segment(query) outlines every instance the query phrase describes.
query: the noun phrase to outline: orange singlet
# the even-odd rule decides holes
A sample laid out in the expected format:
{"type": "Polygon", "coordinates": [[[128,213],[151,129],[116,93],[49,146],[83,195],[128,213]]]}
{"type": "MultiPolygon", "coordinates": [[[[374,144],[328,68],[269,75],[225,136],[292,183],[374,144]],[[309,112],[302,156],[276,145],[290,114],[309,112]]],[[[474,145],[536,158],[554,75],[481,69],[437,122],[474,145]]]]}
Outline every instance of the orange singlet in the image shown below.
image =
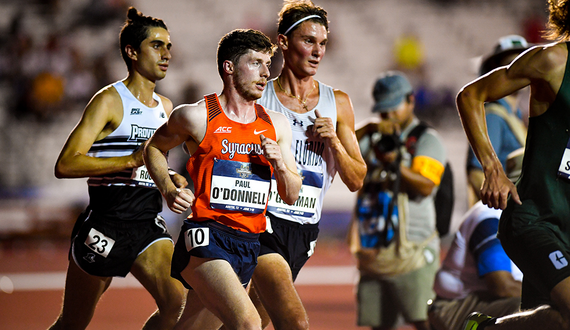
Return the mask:
{"type": "Polygon", "coordinates": [[[228,118],[222,109],[216,94],[205,96],[207,112],[207,129],[203,140],[194,154],[188,159],[187,168],[194,183],[196,200],[192,208],[192,221],[214,220],[225,225],[241,231],[252,233],[264,232],[266,228],[265,213],[271,180],[272,168],[261,150],[260,134],[276,141],[276,133],[269,116],[261,105],[255,104],[257,119],[252,123],[244,124],[233,121],[228,118]]]}

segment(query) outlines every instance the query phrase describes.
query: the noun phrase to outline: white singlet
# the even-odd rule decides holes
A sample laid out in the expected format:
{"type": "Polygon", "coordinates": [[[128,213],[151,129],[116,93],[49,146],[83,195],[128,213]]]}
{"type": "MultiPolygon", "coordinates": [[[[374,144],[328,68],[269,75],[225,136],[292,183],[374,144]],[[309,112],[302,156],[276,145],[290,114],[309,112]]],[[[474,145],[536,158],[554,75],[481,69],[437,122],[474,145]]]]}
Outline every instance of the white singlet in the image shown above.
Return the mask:
{"type": "MultiPolygon", "coordinates": [[[[121,80],[112,85],[120,95],[123,105],[123,117],[119,127],[103,139],[99,141],[94,142],[88,153],[89,156],[105,158],[108,157],[118,157],[130,155],[145,141],[149,139],[152,135],[161,125],[167,121],[167,116],[160,98],[156,93],[153,93],[153,99],[159,103],[156,107],[150,108],[141,103],[128,89],[121,80]]],[[[88,180],[88,186],[131,186],[156,187],[144,165],[140,167],[123,171],[117,173],[94,177],[90,177],[88,180]]]]}
{"type": "Polygon", "coordinates": [[[309,128],[313,123],[316,117],[315,112],[318,109],[322,117],[330,117],[335,125],[337,121],[337,112],[333,88],[319,82],[319,102],[312,110],[302,114],[291,111],[281,103],[275,93],[273,79],[267,85],[258,103],[271,110],[282,113],[288,118],[292,131],[292,141],[291,150],[295,158],[298,171],[303,179],[303,183],[298,200],[293,205],[289,205],[282,201],[276,191],[276,184],[273,179],[267,211],[279,218],[303,224],[316,224],[320,220],[324,196],[331,184],[336,174],[335,162],[331,152],[325,145],[324,141],[315,137],[309,128]]]}

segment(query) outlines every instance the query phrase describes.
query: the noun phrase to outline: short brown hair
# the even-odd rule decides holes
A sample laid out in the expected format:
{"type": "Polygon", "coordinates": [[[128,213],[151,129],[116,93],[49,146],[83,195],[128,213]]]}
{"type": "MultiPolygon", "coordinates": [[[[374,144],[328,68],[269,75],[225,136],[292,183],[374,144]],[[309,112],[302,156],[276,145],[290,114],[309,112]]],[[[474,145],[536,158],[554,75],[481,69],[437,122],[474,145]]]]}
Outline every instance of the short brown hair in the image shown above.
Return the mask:
{"type": "MultiPolygon", "coordinates": [[[[282,8],[279,13],[278,22],[278,33],[283,34],[294,24],[305,17],[312,15],[316,15],[320,18],[315,17],[308,20],[324,25],[328,33],[328,25],[327,12],[322,8],[313,4],[311,0],[285,0],[282,8]]],[[[295,30],[298,27],[294,27],[289,33],[295,30]]]]}
{"type": "Polygon", "coordinates": [[[219,42],[217,53],[217,58],[218,70],[221,77],[223,77],[223,65],[224,61],[228,60],[234,63],[238,62],[239,58],[245,54],[250,50],[269,54],[271,57],[275,53],[276,47],[266,35],[259,31],[251,29],[236,29],[226,34],[219,42]]]}

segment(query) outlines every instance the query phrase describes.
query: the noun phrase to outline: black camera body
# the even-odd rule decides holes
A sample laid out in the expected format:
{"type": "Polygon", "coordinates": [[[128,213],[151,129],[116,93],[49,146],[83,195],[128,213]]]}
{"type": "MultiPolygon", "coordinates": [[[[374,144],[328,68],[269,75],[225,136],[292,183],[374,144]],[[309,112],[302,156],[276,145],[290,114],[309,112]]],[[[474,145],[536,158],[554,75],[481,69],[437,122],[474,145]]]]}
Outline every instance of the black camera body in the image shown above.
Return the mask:
{"type": "Polygon", "coordinates": [[[401,145],[401,142],[399,136],[395,134],[390,134],[392,135],[382,135],[382,136],[373,146],[373,147],[378,153],[383,154],[388,153],[394,151],[398,151],[401,145]]]}

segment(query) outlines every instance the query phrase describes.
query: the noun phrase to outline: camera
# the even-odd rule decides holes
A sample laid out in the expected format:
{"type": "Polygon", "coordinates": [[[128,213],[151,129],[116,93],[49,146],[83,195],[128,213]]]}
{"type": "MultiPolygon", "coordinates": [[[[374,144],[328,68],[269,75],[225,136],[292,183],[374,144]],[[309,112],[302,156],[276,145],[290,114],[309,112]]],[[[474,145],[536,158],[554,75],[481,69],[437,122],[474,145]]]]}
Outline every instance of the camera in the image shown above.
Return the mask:
{"type": "Polygon", "coordinates": [[[373,146],[376,151],[377,152],[383,154],[391,152],[399,149],[401,142],[399,136],[394,134],[390,134],[392,135],[382,135],[382,136],[373,146]]]}

